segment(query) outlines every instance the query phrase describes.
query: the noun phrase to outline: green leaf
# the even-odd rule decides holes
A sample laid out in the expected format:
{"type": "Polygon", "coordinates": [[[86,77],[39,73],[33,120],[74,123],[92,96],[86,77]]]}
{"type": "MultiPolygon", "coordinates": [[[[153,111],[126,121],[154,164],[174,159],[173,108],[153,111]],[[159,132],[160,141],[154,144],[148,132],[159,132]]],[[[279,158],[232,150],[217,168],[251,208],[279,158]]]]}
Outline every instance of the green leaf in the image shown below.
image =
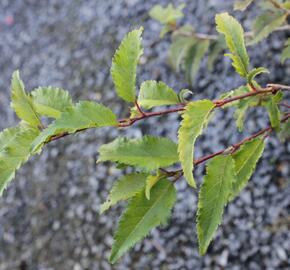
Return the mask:
{"type": "Polygon", "coordinates": [[[111,161],[118,162],[147,169],[148,170],[154,170],[159,168],[169,166],[178,161],[177,146],[174,142],[167,138],[149,136],[145,136],[139,139],[118,138],[112,142],[101,146],[99,150],[100,156],[98,161],[111,161]]]}
{"type": "Polygon", "coordinates": [[[286,15],[284,11],[280,11],[278,10],[274,12],[272,11],[266,11],[256,18],[253,24],[253,30],[254,34],[253,37],[254,37],[248,44],[248,45],[252,45],[257,43],[269,36],[273,31],[284,23],[287,17],[287,13],[286,15]]]}
{"type": "Polygon", "coordinates": [[[263,67],[258,67],[260,68],[255,68],[250,71],[247,77],[247,81],[251,83],[256,76],[262,73],[268,73],[268,74],[270,73],[269,70],[263,67]]]}
{"type": "Polygon", "coordinates": [[[188,80],[191,85],[193,82],[200,65],[201,61],[205,55],[209,47],[209,40],[199,40],[190,48],[185,57],[185,67],[187,80],[188,80]]]}
{"type": "Polygon", "coordinates": [[[17,169],[19,169],[21,165],[29,159],[31,152],[30,154],[31,143],[36,137],[39,133],[38,129],[26,128],[14,128],[12,129],[6,130],[0,134],[1,139],[0,160],[0,195],[2,195],[3,191],[6,187],[9,182],[15,177],[15,173],[17,169]],[[3,144],[3,139],[10,135],[11,137],[3,144]]]}
{"type": "MultiPolygon", "coordinates": [[[[250,91],[247,85],[243,85],[238,88],[227,92],[226,92],[219,96],[219,99],[231,98],[234,97],[248,93],[250,91]]],[[[239,104],[239,100],[237,100],[224,105],[225,106],[221,106],[224,108],[236,106],[239,104]]]]}
{"type": "Polygon", "coordinates": [[[62,113],[60,118],[57,119],[44,130],[42,132],[35,140],[33,143],[33,152],[37,151],[43,144],[50,140],[51,137],[62,134],[67,133],[74,133],[79,130],[98,127],[111,126],[117,126],[118,124],[116,117],[112,111],[108,108],[100,104],[94,102],[86,101],[81,101],[72,108],[62,113]]]}
{"type": "Polygon", "coordinates": [[[241,0],[237,1],[234,5],[234,10],[238,10],[243,11],[247,9],[247,7],[255,0],[241,0]]]}
{"type": "Polygon", "coordinates": [[[273,128],[277,131],[281,130],[280,129],[280,121],[281,115],[278,104],[279,103],[281,99],[278,97],[281,96],[281,92],[279,92],[274,96],[269,98],[269,100],[265,103],[269,116],[272,128],[273,128]],[[279,96],[276,95],[279,94],[279,96]]]}
{"type": "Polygon", "coordinates": [[[286,41],[285,46],[285,47],[282,52],[281,57],[281,62],[283,63],[288,59],[290,58],[290,38],[286,41]]]}
{"type": "Polygon", "coordinates": [[[13,128],[8,128],[4,130],[0,133],[0,156],[3,150],[4,151],[6,146],[13,142],[13,141],[17,135],[19,133],[20,129],[19,127],[11,127],[13,128]]]}
{"type": "Polygon", "coordinates": [[[53,87],[40,87],[31,92],[31,94],[33,102],[36,112],[40,114],[41,115],[43,115],[54,118],[59,118],[61,115],[61,113],[67,110],[72,108],[73,106],[72,100],[69,94],[69,92],[59,88],[53,87]]]}
{"type": "Polygon", "coordinates": [[[115,183],[111,191],[107,200],[101,206],[100,212],[102,213],[109,209],[112,206],[116,204],[121,201],[126,200],[132,197],[138,192],[144,189],[146,181],[148,175],[143,173],[134,173],[127,175],[123,176],[120,180],[115,183]]]}
{"type": "Polygon", "coordinates": [[[242,27],[236,19],[227,13],[223,13],[216,15],[217,31],[225,35],[226,44],[232,54],[226,54],[233,60],[233,64],[232,64],[238,74],[239,73],[242,77],[246,78],[248,73],[249,63],[249,59],[245,45],[244,36],[244,31],[242,27]]]}
{"type": "Polygon", "coordinates": [[[196,39],[193,37],[181,36],[177,35],[179,36],[174,37],[171,45],[169,51],[169,63],[172,68],[178,73],[181,69],[182,65],[189,50],[196,42],[196,39]]]}
{"type": "Polygon", "coordinates": [[[219,55],[225,48],[225,44],[224,39],[221,39],[219,35],[219,39],[216,41],[211,42],[211,43],[210,47],[208,51],[208,55],[207,68],[210,70],[208,71],[212,71],[214,64],[219,55]]]}
{"type": "Polygon", "coordinates": [[[288,141],[286,140],[290,140],[290,121],[288,120],[287,122],[283,123],[282,122],[281,129],[281,130],[278,135],[279,135],[279,139],[283,142],[288,141]]]}
{"type": "Polygon", "coordinates": [[[143,54],[142,44],[141,43],[142,39],[141,37],[143,29],[142,26],[140,29],[129,32],[122,42],[115,54],[113,60],[111,69],[111,73],[115,86],[117,93],[120,97],[126,101],[130,102],[134,102],[136,98],[135,90],[136,86],[136,79],[137,65],[141,55],[143,54]]]}
{"type": "Polygon", "coordinates": [[[160,179],[164,178],[164,175],[158,173],[157,175],[149,175],[146,180],[145,191],[145,195],[148,200],[150,200],[150,196],[151,190],[156,184],[160,179]]]}
{"type": "Polygon", "coordinates": [[[151,229],[162,224],[166,224],[172,208],[176,200],[176,192],[172,183],[164,179],[158,182],[153,188],[151,192],[151,200],[146,199],[144,190],[138,193],[131,199],[127,208],[119,222],[118,228],[115,234],[110,260],[111,263],[115,263],[125,252],[149,233],[151,229]]]}
{"type": "Polygon", "coordinates": [[[257,138],[243,144],[239,150],[232,155],[235,162],[235,169],[237,177],[233,184],[232,190],[230,196],[230,200],[234,199],[242,190],[247,184],[249,180],[255,169],[257,163],[263,153],[265,144],[263,139],[257,138]]]}
{"type": "Polygon", "coordinates": [[[215,105],[209,100],[200,100],[198,101],[192,102],[187,105],[183,114],[182,115],[183,121],[182,119],[181,125],[178,132],[178,141],[179,139],[178,148],[179,158],[184,174],[184,176],[190,186],[196,187],[196,185],[193,176],[193,163],[194,145],[197,138],[201,134],[203,130],[206,126],[209,119],[209,116],[215,105]]]}
{"type": "Polygon", "coordinates": [[[259,103],[259,98],[258,98],[254,96],[254,97],[245,98],[238,101],[238,102],[236,106],[237,107],[235,112],[234,115],[234,116],[236,120],[236,124],[239,131],[242,132],[243,130],[244,124],[244,120],[246,113],[250,107],[253,107],[258,105],[259,103]]]}
{"type": "Polygon", "coordinates": [[[11,87],[11,106],[15,111],[18,117],[23,120],[30,125],[34,127],[37,127],[41,125],[38,115],[35,110],[33,103],[30,96],[27,95],[24,88],[24,85],[20,77],[19,71],[15,71],[12,76],[11,87]]]}
{"type": "Polygon", "coordinates": [[[234,162],[231,156],[218,156],[209,161],[207,168],[207,173],[202,184],[199,194],[197,217],[197,230],[199,245],[199,251],[201,255],[205,254],[208,247],[222,219],[223,211],[224,207],[228,201],[228,198],[232,188],[232,183],[235,182],[235,175],[234,162]]]}
{"type": "Polygon", "coordinates": [[[141,84],[140,91],[138,99],[139,105],[147,109],[157,106],[169,105],[176,104],[180,103],[177,95],[174,91],[173,89],[168,86],[163,82],[158,82],[151,80],[150,81],[146,81],[141,84]]]}
{"type": "Polygon", "coordinates": [[[186,4],[182,4],[180,5],[176,8],[171,4],[170,4],[165,7],[165,8],[160,5],[155,5],[149,12],[150,17],[158,21],[162,24],[174,24],[176,21],[177,20],[183,17],[184,15],[182,11],[184,9],[185,5],[186,4]]]}

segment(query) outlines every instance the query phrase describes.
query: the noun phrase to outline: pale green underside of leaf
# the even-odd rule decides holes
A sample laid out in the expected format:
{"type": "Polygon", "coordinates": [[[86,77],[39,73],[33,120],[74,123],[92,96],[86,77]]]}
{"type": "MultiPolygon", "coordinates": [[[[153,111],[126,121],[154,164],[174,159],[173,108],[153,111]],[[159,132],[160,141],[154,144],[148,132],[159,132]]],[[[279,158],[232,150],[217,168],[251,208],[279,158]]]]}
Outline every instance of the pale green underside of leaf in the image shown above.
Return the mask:
{"type": "Polygon", "coordinates": [[[11,127],[13,128],[8,128],[4,130],[0,133],[0,156],[2,152],[3,151],[4,151],[6,146],[13,142],[13,141],[19,132],[20,131],[20,127],[11,127]]]}
{"type": "Polygon", "coordinates": [[[139,139],[118,138],[112,142],[108,144],[102,145],[99,150],[100,156],[98,161],[111,161],[118,162],[142,168],[149,170],[154,170],[163,167],[169,166],[178,161],[177,146],[174,142],[167,138],[161,137],[145,136],[139,139]]]}
{"type": "Polygon", "coordinates": [[[167,220],[170,215],[171,210],[176,200],[176,192],[172,183],[164,179],[158,182],[151,190],[151,199],[147,200],[144,190],[136,194],[130,201],[126,210],[120,219],[118,227],[114,237],[114,243],[113,245],[110,259],[111,263],[115,263],[124,253],[136,243],[143,238],[155,227],[161,224],[166,224],[167,220]]]}
{"type": "Polygon", "coordinates": [[[6,187],[9,182],[14,178],[16,170],[19,169],[22,164],[27,161],[30,156],[30,150],[32,142],[40,132],[36,129],[29,128],[23,129],[17,128],[13,128],[8,130],[6,129],[0,136],[0,140],[5,140],[5,136],[11,136],[5,143],[1,142],[0,157],[0,195],[2,195],[3,191],[6,187]]]}
{"type": "Polygon", "coordinates": [[[100,212],[102,213],[107,210],[112,206],[116,204],[121,201],[126,200],[130,198],[136,194],[138,192],[144,189],[146,181],[148,175],[143,173],[131,173],[133,174],[126,175],[116,182],[111,190],[107,200],[101,206],[100,212]]]}
{"type": "Polygon", "coordinates": [[[45,129],[42,132],[36,139],[33,143],[33,152],[37,151],[38,149],[52,137],[64,133],[73,133],[78,130],[90,128],[109,126],[114,126],[118,125],[116,117],[112,111],[108,108],[100,104],[94,102],[88,101],[82,101],[78,103],[72,108],[62,113],[60,118],[57,119],[45,129]]]}
{"type": "Polygon", "coordinates": [[[19,118],[27,123],[33,127],[36,127],[40,125],[39,117],[38,116],[33,105],[31,97],[26,94],[25,90],[24,85],[20,77],[19,71],[15,71],[12,76],[11,87],[11,106],[14,110],[19,118]]]}
{"type": "Polygon", "coordinates": [[[234,10],[238,10],[242,11],[246,10],[246,8],[255,0],[239,0],[235,2],[234,6],[234,10]]]}
{"type": "Polygon", "coordinates": [[[205,253],[218,227],[221,222],[224,208],[228,200],[228,198],[232,188],[232,183],[235,182],[235,176],[234,161],[230,155],[226,156],[218,156],[209,161],[207,168],[207,173],[204,179],[199,194],[197,218],[197,231],[199,243],[199,250],[202,255],[205,253]]]}
{"type": "Polygon", "coordinates": [[[117,50],[114,56],[111,69],[111,73],[115,86],[117,93],[120,97],[126,101],[130,102],[134,102],[136,98],[135,90],[136,86],[136,78],[137,66],[139,59],[143,52],[141,41],[142,41],[141,35],[144,28],[139,28],[141,29],[131,31],[127,35],[123,40],[121,44],[117,50]]]}
{"type": "MultiPolygon", "coordinates": [[[[219,96],[219,99],[231,98],[237,96],[245,94],[249,92],[250,91],[247,85],[243,85],[238,88],[227,92],[226,92],[219,96]]],[[[239,101],[240,100],[237,100],[224,105],[223,108],[232,107],[238,105],[239,101]]]]}
{"type": "Polygon", "coordinates": [[[266,11],[255,19],[253,26],[254,37],[248,44],[248,45],[252,45],[257,43],[269,36],[273,31],[284,23],[287,17],[287,15],[282,11],[270,12],[272,11],[266,11]]]}
{"type": "Polygon", "coordinates": [[[158,106],[177,104],[179,103],[179,100],[177,95],[174,91],[173,89],[168,86],[163,82],[158,82],[151,80],[150,81],[146,81],[141,84],[138,100],[139,104],[143,107],[147,109],[149,109],[153,107],[158,106]]]}
{"type": "Polygon", "coordinates": [[[72,100],[69,94],[69,92],[59,88],[53,87],[40,87],[31,92],[31,94],[32,98],[35,109],[40,115],[42,115],[54,118],[59,118],[61,115],[61,113],[67,110],[72,108],[73,106],[72,100]]]}
{"type": "Polygon", "coordinates": [[[175,23],[176,21],[184,16],[182,11],[185,6],[184,4],[179,5],[176,9],[172,4],[170,4],[165,7],[165,8],[160,5],[155,5],[149,12],[150,17],[158,21],[162,24],[175,23]]]}
{"type": "Polygon", "coordinates": [[[195,187],[196,185],[193,176],[193,163],[194,145],[197,138],[201,134],[203,130],[206,126],[211,112],[215,105],[209,100],[201,100],[192,102],[187,105],[182,115],[183,120],[182,121],[178,133],[178,148],[179,158],[184,174],[184,176],[190,186],[195,187]]]}
{"type": "Polygon", "coordinates": [[[265,144],[263,139],[256,138],[242,145],[240,149],[232,155],[235,162],[236,179],[233,183],[233,187],[230,196],[230,200],[234,199],[242,190],[247,184],[256,167],[256,165],[262,154],[264,149],[265,144]]]}
{"type": "Polygon", "coordinates": [[[264,73],[268,73],[268,74],[270,73],[268,69],[263,67],[258,67],[260,68],[255,68],[250,71],[247,77],[248,82],[252,82],[255,77],[260,74],[264,73]]]}
{"type": "Polygon", "coordinates": [[[242,77],[246,78],[247,76],[249,64],[249,58],[246,50],[244,38],[244,31],[242,27],[236,19],[227,13],[223,13],[216,15],[217,31],[225,35],[226,44],[232,54],[226,54],[233,60],[233,65],[237,73],[239,73],[242,77]]]}

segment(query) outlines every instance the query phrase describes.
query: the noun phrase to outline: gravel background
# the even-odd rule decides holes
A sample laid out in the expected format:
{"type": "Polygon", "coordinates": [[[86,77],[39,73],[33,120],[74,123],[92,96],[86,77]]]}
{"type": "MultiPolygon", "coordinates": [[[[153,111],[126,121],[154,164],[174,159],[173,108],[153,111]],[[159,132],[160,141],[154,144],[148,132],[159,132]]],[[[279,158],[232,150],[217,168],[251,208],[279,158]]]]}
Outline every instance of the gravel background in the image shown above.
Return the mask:
{"type": "MultiPolygon", "coordinates": [[[[281,144],[274,136],[269,139],[265,153],[251,182],[236,200],[227,207],[223,222],[206,256],[199,257],[195,229],[196,192],[186,187],[184,180],[178,183],[178,200],[168,227],[153,230],[151,234],[112,267],[107,260],[112,242],[112,237],[122,206],[115,207],[103,216],[98,215],[99,209],[113,183],[122,173],[110,164],[96,164],[97,148],[103,143],[111,140],[121,133],[131,137],[137,137],[146,133],[169,136],[176,141],[177,117],[173,115],[166,118],[152,119],[124,131],[109,129],[95,130],[69,137],[49,145],[40,156],[35,157],[22,168],[0,200],[0,270],[17,269],[23,270],[50,269],[78,270],[85,269],[290,269],[290,226],[289,143],[281,144]]],[[[28,90],[41,85],[52,85],[69,89],[74,99],[89,99],[100,100],[121,116],[126,112],[126,106],[116,98],[109,74],[111,59],[115,49],[126,32],[140,25],[145,26],[144,39],[145,54],[139,72],[139,82],[148,79],[161,79],[177,90],[187,86],[182,76],[174,74],[166,65],[166,54],[169,40],[150,46],[158,37],[160,26],[147,17],[148,10],[155,4],[168,1],[112,0],[12,0],[0,0],[0,129],[16,124],[17,120],[9,106],[9,85],[12,71],[19,68],[28,90]]],[[[232,111],[218,112],[209,126],[206,134],[198,141],[197,156],[212,152],[232,143],[266,125],[268,121],[263,110],[255,109],[250,113],[244,134],[237,134],[232,117],[232,111]]],[[[274,73],[266,80],[290,85],[290,71],[289,62],[283,66],[279,63],[279,54],[287,33],[276,33],[266,41],[249,50],[253,66],[266,66],[274,73]]],[[[223,92],[239,85],[242,81],[234,74],[229,60],[221,57],[212,74],[202,68],[193,87],[196,99],[207,97],[214,98],[223,92]]],[[[214,13],[226,10],[231,11],[232,1],[204,0],[188,1],[184,22],[192,24],[201,32],[208,33],[213,32],[214,13]]],[[[244,14],[236,13],[247,28],[253,15],[253,10],[244,14]]],[[[200,182],[204,167],[200,166],[195,173],[200,182]]]]}

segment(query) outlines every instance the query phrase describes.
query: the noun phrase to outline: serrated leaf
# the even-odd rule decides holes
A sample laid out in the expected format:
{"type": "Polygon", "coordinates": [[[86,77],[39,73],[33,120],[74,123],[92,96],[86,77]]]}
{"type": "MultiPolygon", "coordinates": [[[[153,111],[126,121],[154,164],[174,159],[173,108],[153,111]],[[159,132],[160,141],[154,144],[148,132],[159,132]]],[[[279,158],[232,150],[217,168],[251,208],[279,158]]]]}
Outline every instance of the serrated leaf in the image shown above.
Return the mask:
{"type": "Polygon", "coordinates": [[[255,0],[241,0],[237,1],[234,5],[234,10],[238,10],[243,11],[247,9],[247,7],[255,0]]]}
{"type": "Polygon", "coordinates": [[[173,38],[169,51],[169,63],[172,68],[177,72],[179,72],[185,60],[184,60],[190,48],[196,43],[196,39],[193,37],[181,36],[177,36],[173,38]]]}
{"type": "Polygon", "coordinates": [[[151,190],[157,183],[160,179],[164,178],[164,175],[156,174],[158,175],[149,175],[146,180],[145,189],[145,195],[148,200],[150,200],[150,196],[151,190]]]}
{"type": "Polygon", "coordinates": [[[250,82],[252,82],[255,77],[260,74],[265,73],[270,73],[268,69],[263,67],[258,67],[260,68],[255,68],[250,71],[247,77],[247,81],[250,82]]]}
{"type": "Polygon", "coordinates": [[[230,196],[230,200],[234,199],[242,190],[247,184],[256,167],[256,165],[262,154],[263,153],[265,144],[263,139],[256,138],[252,140],[243,144],[239,150],[232,155],[235,162],[236,181],[233,182],[232,190],[230,196]]]}
{"type": "Polygon", "coordinates": [[[248,44],[248,45],[252,45],[257,43],[269,36],[273,31],[284,23],[287,17],[287,13],[286,15],[285,12],[277,10],[278,11],[272,12],[274,11],[266,11],[256,18],[253,24],[253,27],[254,37],[248,44]]]}
{"type": "Polygon", "coordinates": [[[154,170],[163,167],[169,166],[178,161],[177,146],[174,142],[167,138],[161,137],[145,136],[139,139],[118,138],[112,142],[101,146],[99,150],[100,156],[98,161],[111,161],[118,162],[142,168],[149,170],[154,170]]]}
{"type": "Polygon", "coordinates": [[[229,195],[232,189],[232,185],[235,180],[235,175],[234,162],[231,156],[218,156],[209,161],[207,168],[207,173],[203,181],[199,194],[197,217],[197,230],[199,245],[199,251],[201,255],[205,254],[208,247],[218,227],[221,222],[224,208],[228,200],[229,195]]]}
{"type": "Polygon", "coordinates": [[[64,133],[73,133],[78,130],[90,128],[109,126],[117,126],[118,124],[116,117],[112,111],[108,108],[100,104],[94,102],[88,101],[82,101],[78,103],[72,108],[62,113],[60,118],[57,119],[45,129],[41,133],[35,140],[33,143],[33,152],[37,151],[38,149],[52,137],[64,133]]]}
{"type": "Polygon", "coordinates": [[[170,4],[165,7],[165,8],[160,5],[156,5],[150,9],[149,14],[152,18],[158,21],[162,24],[172,24],[176,22],[176,20],[177,20],[183,17],[184,15],[182,11],[184,9],[185,5],[186,4],[182,4],[175,8],[172,4],[170,4]]]}
{"type": "Polygon", "coordinates": [[[7,146],[11,143],[12,143],[15,138],[19,132],[20,131],[20,127],[11,127],[13,128],[8,128],[4,130],[0,133],[0,156],[3,150],[4,151],[6,146],[7,146]]]}
{"type": "Polygon", "coordinates": [[[73,105],[72,100],[69,94],[69,92],[59,88],[53,87],[40,87],[31,92],[31,94],[33,102],[36,112],[40,114],[41,115],[43,115],[54,118],[59,118],[61,115],[61,113],[67,110],[72,108],[73,105]]]}
{"type": "Polygon", "coordinates": [[[179,158],[184,174],[184,176],[189,185],[193,187],[197,187],[196,186],[193,176],[193,163],[194,145],[197,138],[201,134],[203,130],[206,126],[209,119],[209,115],[214,107],[214,103],[209,100],[200,100],[198,101],[192,102],[187,105],[182,115],[183,120],[182,121],[178,133],[178,148],[179,158]]]}
{"type": "Polygon", "coordinates": [[[143,29],[142,26],[140,29],[131,31],[127,35],[123,40],[121,44],[117,50],[114,56],[111,69],[111,73],[117,93],[120,97],[126,101],[130,102],[134,102],[136,98],[135,90],[136,86],[136,79],[137,65],[141,55],[143,54],[142,43],[142,39],[141,37],[143,29]]]}
{"type": "Polygon", "coordinates": [[[236,19],[227,13],[222,13],[217,15],[216,16],[217,31],[224,34],[227,46],[231,53],[226,55],[231,58],[233,62],[232,64],[238,74],[239,73],[242,77],[246,78],[248,73],[249,63],[249,59],[245,45],[244,36],[244,31],[242,27],[236,19]]]}
{"type": "Polygon", "coordinates": [[[151,229],[161,224],[165,224],[168,218],[176,200],[176,192],[172,183],[164,179],[158,182],[152,189],[151,194],[151,199],[147,200],[144,190],[138,193],[131,199],[127,208],[121,218],[116,232],[114,238],[114,242],[109,262],[114,263],[130,248],[149,233],[151,229]]]}
{"type": "Polygon", "coordinates": [[[173,89],[168,86],[163,82],[158,82],[151,80],[150,81],[146,81],[141,84],[138,100],[139,104],[143,107],[147,109],[157,106],[169,105],[176,104],[180,103],[177,95],[174,91],[173,89]]]}
{"type": "Polygon", "coordinates": [[[11,129],[4,131],[1,135],[1,139],[4,139],[7,135],[11,135],[11,137],[4,145],[2,142],[2,147],[0,153],[0,195],[2,195],[3,191],[6,187],[9,182],[14,178],[16,170],[19,169],[22,164],[28,160],[31,154],[30,151],[32,141],[34,140],[39,133],[38,129],[26,128],[14,128],[16,129],[11,129]]]}
{"type": "Polygon", "coordinates": [[[282,52],[281,57],[281,62],[283,63],[288,59],[290,58],[290,38],[286,41],[285,46],[285,47],[282,52]]]}
{"type": "Polygon", "coordinates": [[[185,57],[185,65],[186,77],[190,84],[192,84],[196,75],[197,72],[200,66],[201,61],[205,55],[209,47],[209,40],[198,40],[188,51],[185,57]]]}
{"type": "Polygon", "coordinates": [[[30,96],[27,95],[25,91],[24,84],[21,79],[20,76],[19,71],[15,71],[12,76],[11,87],[11,106],[15,111],[18,117],[23,120],[30,125],[34,127],[37,127],[41,125],[38,115],[35,110],[33,103],[30,96]]]}
{"type": "Polygon", "coordinates": [[[102,213],[109,209],[112,206],[116,204],[121,201],[126,200],[132,197],[138,192],[144,189],[146,181],[148,175],[143,173],[131,173],[133,174],[126,175],[116,182],[110,192],[108,199],[101,206],[100,212],[102,213]]]}

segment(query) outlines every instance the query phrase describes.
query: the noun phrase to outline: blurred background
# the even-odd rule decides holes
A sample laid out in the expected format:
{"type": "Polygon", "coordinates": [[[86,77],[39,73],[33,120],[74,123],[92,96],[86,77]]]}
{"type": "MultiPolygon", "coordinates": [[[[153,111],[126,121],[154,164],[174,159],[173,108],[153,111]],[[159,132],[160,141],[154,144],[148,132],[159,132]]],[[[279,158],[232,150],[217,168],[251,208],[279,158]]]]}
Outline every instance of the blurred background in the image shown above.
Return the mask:
{"type": "MultiPolygon", "coordinates": [[[[113,239],[113,232],[124,205],[115,207],[103,215],[99,215],[100,204],[104,201],[112,185],[123,173],[111,164],[96,163],[98,156],[97,149],[103,143],[111,141],[121,133],[131,137],[138,137],[147,134],[168,136],[176,141],[178,123],[176,114],[165,117],[150,119],[123,131],[112,129],[93,130],[64,138],[47,146],[41,155],[33,158],[17,173],[16,177],[0,199],[0,269],[38,270],[61,269],[65,270],[102,269],[290,269],[290,211],[289,142],[281,143],[274,135],[269,138],[265,152],[249,185],[225,210],[223,222],[205,257],[199,257],[195,227],[195,215],[198,193],[186,186],[185,181],[177,182],[178,200],[168,226],[152,230],[150,235],[113,266],[107,262],[113,239]]],[[[143,40],[145,51],[138,72],[138,83],[148,79],[162,80],[176,90],[186,87],[194,91],[194,99],[215,98],[222,93],[240,85],[242,81],[234,72],[229,60],[221,56],[211,73],[203,67],[199,72],[193,86],[187,84],[183,75],[177,75],[167,66],[167,53],[170,42],[169,37],[157,43],[161,26],[148,17],[148,12],[154,4],[169,4],[164,0],[84,0],[0,0],[0,129],[15,125],[18,120],[10,108],[10,80],[13,70],[19,69],[28,91],[40,86],[52,85],[69,90],[75,100],[88,99],[99,101],[110,107],[120,116],[126,115],[128,107],[116,97],[109,71],[112,57],[121,40],[128,31],[141,25],[145,28],[143,40]]],[[[222,149],[269,124],[264,110],[254,109],[248,115],[248,120],[243,134],[237,133],[231,109],[216,113],[205,134],[198,141],[196,152],[197,157],[222,149]]],[[[254,6],[246,12],[232,12],[233,1],[203,0],[189,1],[174,1],[174,4],[186,3],[184,23],[190,23],[201,33],[215,33],[214,16],[217,12],[228,11],[242,21],[244,27],[248,29],[256,11],[254,6]]],[[[290,84],[290,62],[281,65],[279,56],[288,33],[280,32],[272,35],[265,41],[249,49],[252,66],[265,66],[272,72],[270,76],[262,76],[259,82],[263,84],[270,82],[290,84]]],[[[204,172],[204,166],[199,166],[195,173],[199,183],[204,172]]]]}

